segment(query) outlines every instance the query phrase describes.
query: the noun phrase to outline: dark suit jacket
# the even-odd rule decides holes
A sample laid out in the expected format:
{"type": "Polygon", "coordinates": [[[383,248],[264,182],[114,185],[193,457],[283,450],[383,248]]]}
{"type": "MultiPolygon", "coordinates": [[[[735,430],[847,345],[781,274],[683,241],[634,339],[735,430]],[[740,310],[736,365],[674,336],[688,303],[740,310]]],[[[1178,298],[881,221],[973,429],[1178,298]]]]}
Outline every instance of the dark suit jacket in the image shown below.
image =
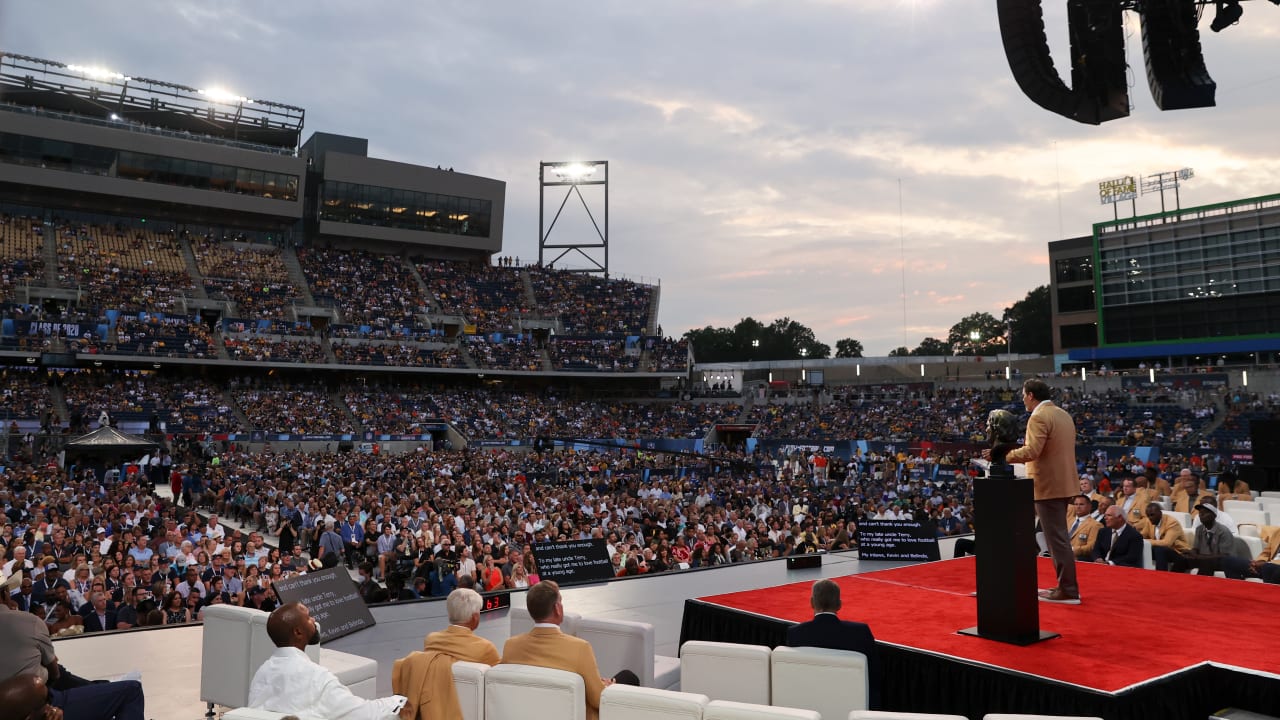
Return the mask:
{"type": "Polygon", "coordinates": [[[860,652],[866,656],[868,672],[868,695],[869,709],[879,709],[880,683],[880,670],[877,646],[873,634],[868,625],[858,622],[841,620],[834,614],[824,613],[816,615],[813,620],[795,625],[788,629],[786,645],[790,647],[812,647],[860,652]]]}
{"type": "Polygon", "coordinates": [[[1131,526],[1127,524],[1122,528],[1114,552],[1111,547],[1113,532],[1111,528],[1104,527],[1099,531],[1092,555],[1095,560],[1106,558],[1107,554],[1111,551],[1110,561],[1115,565],[1141,568],[1143,557],[1143,539],[1140,533],[1131,526]]]}
{"type": "Polygon", "coordinates": [[[106,612],[106,628],[101,625],[99,616],[96,613],[91,611],[84,619],[84,632],[88,633],[93,632],[99,632],[117,629],[117,615],[115,611],[108,609],[106,612]]]}

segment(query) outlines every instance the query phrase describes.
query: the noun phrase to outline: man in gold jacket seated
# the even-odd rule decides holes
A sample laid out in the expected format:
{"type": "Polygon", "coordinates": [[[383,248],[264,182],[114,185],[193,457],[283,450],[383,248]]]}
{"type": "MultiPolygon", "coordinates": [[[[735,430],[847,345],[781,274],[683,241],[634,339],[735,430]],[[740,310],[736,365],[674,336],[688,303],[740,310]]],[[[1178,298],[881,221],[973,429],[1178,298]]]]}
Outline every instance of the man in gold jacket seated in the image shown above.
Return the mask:
{"type": "Polygon", "coordinates": [[[1266,545],[1254,560],[1234,557],[1224,558],[1222,564],[1224,573],[1228,578],[1243,579],[1258,577],[1267,583],[1280,584],[1280,526],[1263,526],[1260,531],[1260,535],[1266,545]]]}
{"type": "Polygon", "coordinates": [[[1144,538],[1151,542],[1153,559],[1156,569],[1163,571],[1169,570],[1169,564],[1173,555],[1186,555],[1190,550],[1190,545],[1186,538],[1182,524],[1174,516],[1164,514],[1161,505],[1156,502],[1150,502],[1145,509],[1145,517],[1141,518],[1134,526],[1144,538]]]}
{"type": "Polygon", "coordinates": [[[392,676],[393,692],[409,699],[400,714],[406,720],[453,720],[462,716],[452,676],[452,666],[455,661],[466,661],[494,665],[501,661],[494,643],[473,633],[479,624],[483,599],[473,589],[461,588],[452,591],[445,602],[450,626],[444,630],[429,634],[424,642],[424,651],[416,652],[395,662],[392,676]]]}
{"type": "Polygon", "coordinates": [[[1213,497],[1213,493],[1207,490],[1201,489],[1199,478],[1188,471],[1179,477],[1180,484],[1172,497],[1174,510],[1192,515],[1196,514],[1195,506],[1200,504],[1204,499],[1213,497]]]}
{"type": "Polygon", "coordinates": [[[1091,558],[1101,524],[1092,517],[1093,509],[1093,502],[1089,495],[1081,494],[1074,498],[1072,504],[1072,511],[1067,523],[1069,536],[1073,551],[1077,558],[1087,559],[1091,558]]]}

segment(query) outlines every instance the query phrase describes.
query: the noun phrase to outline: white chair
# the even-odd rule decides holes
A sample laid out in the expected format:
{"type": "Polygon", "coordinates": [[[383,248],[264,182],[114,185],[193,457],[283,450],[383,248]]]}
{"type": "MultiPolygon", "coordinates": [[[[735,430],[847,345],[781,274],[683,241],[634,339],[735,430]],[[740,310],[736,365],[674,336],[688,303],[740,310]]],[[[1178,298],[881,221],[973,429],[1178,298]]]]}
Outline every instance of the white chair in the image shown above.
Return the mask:
{"type": "Polygon", "coordinates": [[[1238,534],[1241,536],[1260,537],[1260,529],[1255,525],[1247,524],[1238,528],[1238,534]]]}
{"type": "Polygon", "coordinates": [[[702,720],[705,708],[710,701],[705,695],[672,691],[654,688],[636,687],[615,684],[605,688],[601,696],[600,711],[600,720],[702,720]]]}
{"type": "Polygon", "coordinates": [[[770,704],[770,649],[766,646],[700,641],[687,641],[681,648],[680,691],[706,695],[714,701],[722,700],[765,705],[770,704]]]}
{"type": "Polygon", "coordinates": [[[1165,514],[1174,517],[1180,522],[1184,530],[1192,528],[1192,517],[1190,513],[1167,510],[1163,513],[1165,514]]]}
{"type": "Polygon", "coordinates": [[[1259,497],[1264,498],[1280,498],[1280,491],[1262,491],[1259,497]]]}
{"type": "Polygon", "coordinates": [[[1143,542],[1142,569],[1147,569],[1154,570],[1155,566],[1153,554],[1153,547],[1151,541],[1144,539],[1143,542]]]}
{"type": "Polygon", "coordinates": [[[849,713],[849,720],[970,720],[963,715],[935,715],[930,712],[894,712],[886,710],[856,710],[849,713]]]}
{"type": "Polygon", "coordinates": [[[228,605],[210,605],[205,610],[204,615],[200,686],[200,700],[209,704],[211,711],[214,704],[237,708],[247,705],[249,684],[258,664],[250,668],[248,662],[251,632],[250,615],[259,611],[228,605]]]}
{"type": "Polygon", "coordinates": [[[1256,557],[1263,552],[1265,545],[1260,537],[1241,534],[1237,537],[1247,545],[1249,549],[1249,556],[1251,559],[1256,557]]]}
{"type": "Polygon", "coordinates": [[[1253,501],[1227,500],[1222,503],[1222,509],[1234,517],[1237,510],[1238,511],[1260,510],[1263,509],[1260,503],[1253,501]]]}
{"type": "Polygon", "coordinates": [[[490,668],[488,664],[465,661],[455,661],[452,666],[453,681],[462,715],[462,720],[485,720],[484,694],[485,690],[485,674],[490,668]]]}
{"type": "Polygon", "coordinates": [[[654,656],[655,631],[653,626],[646,623],[589,617],[578,620],[576,636],[591,644],[602,676],[612,677],[625,668],[637,674],[641,687],[669,689],[679,683],[679,658],[662,657],[654,656]]]}
{"type": "Polygon", "coordinates": [[[819,711],[823,718],[844,718],[852,711],[867,709],[869,688],[867,661],[865,655],[859,652],[809,647],[776,647],[771,654],[771,705],[819,711]]]}
{"type": "Polygon", "coordinates": [[[816,711],[767,705],[716,700],[711,702],[707,705],[703,715],[703,720],[822,720],[822,716],[816,711]]]}
{"type": "MultiPolygon", "coordinates": [[[[200,685],[200,700],[208,704],[211,713],[215,704],[235,708],[247,706],[249,689],[254,674],[276,649],[266,632],[267,612],[228,605],[213,605],[205,608],[202,632],[202,655],[200,685]]],[[[366,699],[376,699],[377,662],[361,656],[326,649],[313,645],[306,648],[307,657],[331,671],[357,696],[366,699]]]]}
{"type": "MultiPolygon", "coordinates": [[[[526,607],[511,607],[508,612],[510,627],[509,634],[514,635],[526,633],[533,629],[534,622],[526,607]]],[[[576,635],[577,624],[581,617],[579,613],[565,612],[560,631],[570,635],[576,635]]]]}
{"type": "Polygon", "coordinates": [[[1238,527],[1251,524],[1260,527],[1271,524],[1268,512],[1261,510],[1228,510],[1228,512],[1235,521],[1238,527]]]}
{"type": "Polygon", "coordinates": [[[487,720],[526,720],[531,717],[554,718],[558,720],[586,720],[585,688],[583,678],[578,674],[562,670],[517,664],[500,664],[489,669],[484,676],[484,707],[487,720]]]}
{"type": "Polygon", "coordinates": [[[1280,508],[1274,506],[1280,506],[1280,497],[1267,497],[1265,496],[1257,498],[1257,502],[1260,504],[1261,508],[1270,512],[1274,512],[1280,508]]]}

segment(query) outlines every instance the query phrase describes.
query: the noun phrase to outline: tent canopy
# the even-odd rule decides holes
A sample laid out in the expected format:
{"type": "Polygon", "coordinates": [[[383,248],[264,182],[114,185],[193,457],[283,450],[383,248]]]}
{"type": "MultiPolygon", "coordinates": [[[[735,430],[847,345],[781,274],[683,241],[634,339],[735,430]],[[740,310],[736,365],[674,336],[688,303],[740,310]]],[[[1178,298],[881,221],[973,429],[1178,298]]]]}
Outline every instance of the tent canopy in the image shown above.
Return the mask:
{"type": "Polygon", "coordinates": [[[97,451],[143,451],[159,447],[158,443],[146,439],[142,437],[125,434],[110,426],[103,426],[91,432],[68,441],[65,446],[65,450],[86,452],[97,451]]]}

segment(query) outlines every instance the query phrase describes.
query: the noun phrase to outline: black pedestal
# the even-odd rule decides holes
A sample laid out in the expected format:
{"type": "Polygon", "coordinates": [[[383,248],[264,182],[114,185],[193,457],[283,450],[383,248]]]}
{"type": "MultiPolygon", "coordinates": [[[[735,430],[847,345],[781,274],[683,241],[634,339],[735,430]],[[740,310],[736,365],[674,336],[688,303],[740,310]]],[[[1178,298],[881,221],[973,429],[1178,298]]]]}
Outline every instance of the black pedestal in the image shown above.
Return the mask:
{"type": "Polygon", "coordinates": [[[976,558],[978,623],[977,627],[962,629],[959,633],[1019,645],[1027,645],[1057,636],[1039,629],[1036,556],[1038,547],[1035,540],[1035,517],[1032,481],[1014,477],[1011,466],[992,463],[988,477],[976,479],[974,485],[975,520],[981,537],[976,558]]]}

